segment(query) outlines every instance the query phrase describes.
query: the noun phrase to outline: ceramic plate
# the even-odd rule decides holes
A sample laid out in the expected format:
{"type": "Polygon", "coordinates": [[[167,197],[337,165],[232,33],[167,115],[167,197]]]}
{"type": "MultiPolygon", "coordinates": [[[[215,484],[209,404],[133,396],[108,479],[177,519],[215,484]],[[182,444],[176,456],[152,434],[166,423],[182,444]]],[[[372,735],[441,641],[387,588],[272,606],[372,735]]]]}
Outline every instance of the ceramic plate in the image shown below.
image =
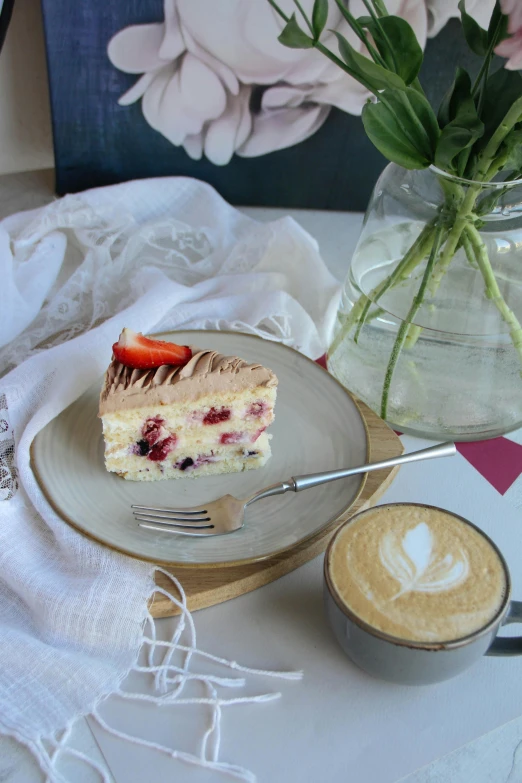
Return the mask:
{"type": "Polygon", "coordinates": [[[82,532],[111,547],[139,558],[183,566],[233,565],[261,560],[288,549],[316,534],[350,507],[362,489],[364,477],[353,477],[298,493],[289,493],[260,501],[248,508],[244,528],[231,534],[206,538],[197,538],[144,530],[134,523],[130,504],[183,507],[203,504],[224,494],[246,497],[261,488],[297,475],[364,464],[367,456],[367,432],[361,414],[347,391],[331,376],[315,363],[285,345],[238,333],[193,331],[164,334],[161,338],[218,350],[226,355],[238,355],[250,362],[259,362],[274,370],[279,380],[275,423],[270,427],[273,456],[263,468],[242,473],[189,479],[142,482],[126,481],[104,469],[101,421],[97,417],[99,395],[102,379],[43,429],[33,441],[32,456],[33,470],[46,496],[60,516],[82,532]]]}

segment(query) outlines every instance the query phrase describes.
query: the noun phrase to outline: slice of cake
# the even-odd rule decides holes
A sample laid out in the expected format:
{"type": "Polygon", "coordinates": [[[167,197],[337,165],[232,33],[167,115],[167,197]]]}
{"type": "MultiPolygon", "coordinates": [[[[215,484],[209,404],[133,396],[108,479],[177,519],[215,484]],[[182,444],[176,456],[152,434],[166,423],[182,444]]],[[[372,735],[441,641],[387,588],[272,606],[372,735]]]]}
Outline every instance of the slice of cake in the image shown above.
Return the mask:
{"type": "Polygon", "coordinates": [[[272,371],[258,364],[250,364],[235,356],[226,356],[212,350],[205,350],[147,338],[124,328],[118,342],[113,345],[113,358],[106,372],[100,399],[99,414],[102,420],[105,443],[105,463],[107,470],[131,480],[149,480],[191,477],[246,470],[263,466],[271,455],[269,436],[265,431],[274,419],[277,379],[272,371]]]}

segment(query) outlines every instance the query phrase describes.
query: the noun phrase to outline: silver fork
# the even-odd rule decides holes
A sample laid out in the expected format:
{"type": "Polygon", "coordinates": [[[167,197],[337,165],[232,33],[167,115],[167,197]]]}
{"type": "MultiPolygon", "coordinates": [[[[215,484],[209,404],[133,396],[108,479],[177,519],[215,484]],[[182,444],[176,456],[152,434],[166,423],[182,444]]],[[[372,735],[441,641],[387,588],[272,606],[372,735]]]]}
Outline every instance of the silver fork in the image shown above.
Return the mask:
{"type": "Polygon", "coordinates": [[[418,461],[440,457],[452,456],[456,454],[455,443],[448,442],[443,444],[434,446],[390,459],[357,467],[297,476],[259,491],[247,499],[238,499],[230,495],[226,495],[214,501],[194,507],[181,509],[159,508],[136,505],[132,505],[133,512],[140,527],[156,531],[194,536],[211,536],[234,532],[244,525],[245,508],[259,500],[291,491],[297,492],[354,475],[418,461]]]}

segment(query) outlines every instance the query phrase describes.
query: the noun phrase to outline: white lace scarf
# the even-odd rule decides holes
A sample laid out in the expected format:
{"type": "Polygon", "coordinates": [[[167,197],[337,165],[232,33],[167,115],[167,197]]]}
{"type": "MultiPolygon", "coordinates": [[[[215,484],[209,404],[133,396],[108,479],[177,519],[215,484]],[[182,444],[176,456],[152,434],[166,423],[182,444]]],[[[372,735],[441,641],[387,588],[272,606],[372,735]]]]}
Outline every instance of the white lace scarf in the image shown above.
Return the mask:
{"type": "MultiPolygon", "coordinates": [[[[0,482],[0,640],[0,730],[30,747],[51,783],[64,781],[57,765],[62,754],[82,755],[66,744],[74,719],[90,713],[111,733],[122,736],[103,719],[103,700],[112,693],[120,698],[207,704],[211,722],[203,734],[199,755],[152,745],[135,736],[126,739],[153,747],[176,758],[226,772],[243,780],[254,780],[251,772],[219,760],[220,714],[229,705],[275,698],[278,694],[265,694],[252,698],[224,698],[222,690],[243,685],[243,680],[197,673],[199,658],[252,675],[259,673],[197,649],[194,625],[180,583],[173,599],[183,613],[171,642],[158,642],[146,604],[155,590],[152,567],[111,551],[79,535],[58,517],[42,494],[30,467],[30,445],[37,432],[101,377],[111,355],[111,345],[125,324],[143,333],[165,329],[235,329],[286,342],[314,358],[321,356],[337,305],[339,286],[322,263],[316,243],[291,218],[264,225],[248,219],[229,206],[208,185],[180,177],[135,182],[67,197],[40,210],[16,215],[0,222],[0,278],[2,285],[0,315],[0,482]],[[157,695],[128,694],[120,684],[132,669],[154,679],[157,695]],[[188,682],[199,683],[204,695],[186,694],[188,682]],[[145,645],[147,665],[137,666],[139,649],[145,645]]],[[[271,675],[295,679],[300,673],[275,673],[271,675]]]]}

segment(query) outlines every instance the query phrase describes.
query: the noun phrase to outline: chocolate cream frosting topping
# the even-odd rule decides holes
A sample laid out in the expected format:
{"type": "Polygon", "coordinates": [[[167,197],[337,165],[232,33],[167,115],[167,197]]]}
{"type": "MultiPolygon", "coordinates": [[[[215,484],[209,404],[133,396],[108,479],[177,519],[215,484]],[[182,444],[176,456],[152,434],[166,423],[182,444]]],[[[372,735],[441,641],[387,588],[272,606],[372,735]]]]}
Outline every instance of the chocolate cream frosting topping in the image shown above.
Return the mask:
{"type": "Polygon", "coordinates": [[[192,359],[185,366],[165,365],[148,370],[130,368],[113,359],[106,372],[100,399],[99,415],[126,409],[149,406],[196,401],[205,395],[227,391],[238,392],[259,386],[273,387],[277,385],[277,379],[272,371],[259,364],[250,364],[235,356],[227,356],[211,350],[204,350],[191,346],[192,359]]]}

